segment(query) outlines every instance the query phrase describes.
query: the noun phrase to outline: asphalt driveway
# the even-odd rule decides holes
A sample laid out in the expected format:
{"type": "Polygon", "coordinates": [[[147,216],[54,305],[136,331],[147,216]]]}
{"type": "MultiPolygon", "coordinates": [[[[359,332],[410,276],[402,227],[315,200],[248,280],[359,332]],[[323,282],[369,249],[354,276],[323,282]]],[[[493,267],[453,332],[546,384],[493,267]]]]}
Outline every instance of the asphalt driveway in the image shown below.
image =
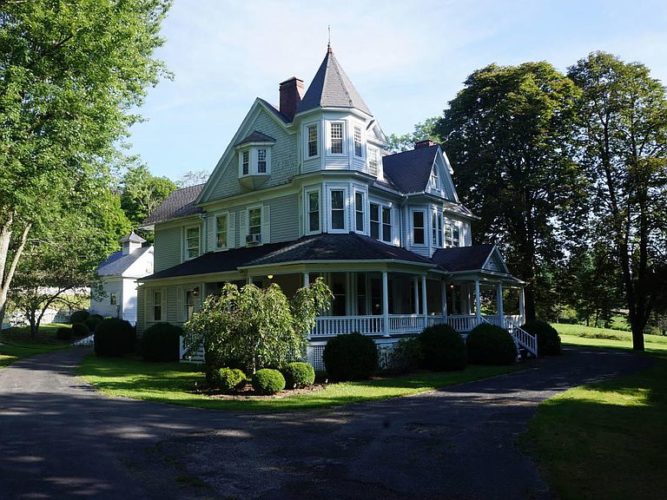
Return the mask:
{"type": "Polygon", "coordinates": [[[81,348],[50,353],[23,360],[0,371],[0,499],[25,498],[185,498],[548,498],[552,497],[533,462],[516,447],[516,437],[524,431],[539,402],[573,386],[631,372],[648,366],[650,358],[629,353],[598,350],[568,350],[564,356],[530,362],[525,371],[416,396],[318,411],[274,414],[242,414],[192,409],[101,396],[73,373],[87,350],[81,348]]]}

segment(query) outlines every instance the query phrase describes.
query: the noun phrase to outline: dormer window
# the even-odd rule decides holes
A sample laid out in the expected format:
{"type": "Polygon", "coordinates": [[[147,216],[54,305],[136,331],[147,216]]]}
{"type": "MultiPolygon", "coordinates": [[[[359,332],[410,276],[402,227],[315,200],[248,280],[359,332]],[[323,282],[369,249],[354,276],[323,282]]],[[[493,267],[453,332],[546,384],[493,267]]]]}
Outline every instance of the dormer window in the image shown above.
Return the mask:
{"type": "Polygon", "coordinates": [[[257,172],[262,174],[267,172],[267,149],[257,149],[257,172]]]}
{"type": "Polygon", "coordinates": [[[244,187],[252,189],[259,187],[267,181],[271,172],[271,148],[276,143],[275,139],[259,131],[254,131],[249,135],[235,145],[237,151],[239,156],[239,181],[244,187]]]}
{"type": "Polygon", "coordinates": [[[330,125],[330,144],[331,154],[344,154],[344,122],[332,122],[330,125]]]}
{"type": "Polygon", "coordinates": [[[242,175],[248,175],[249,173],[250,157],[250,152],[251,151],[247,150],[242,152],[242,175]]]}

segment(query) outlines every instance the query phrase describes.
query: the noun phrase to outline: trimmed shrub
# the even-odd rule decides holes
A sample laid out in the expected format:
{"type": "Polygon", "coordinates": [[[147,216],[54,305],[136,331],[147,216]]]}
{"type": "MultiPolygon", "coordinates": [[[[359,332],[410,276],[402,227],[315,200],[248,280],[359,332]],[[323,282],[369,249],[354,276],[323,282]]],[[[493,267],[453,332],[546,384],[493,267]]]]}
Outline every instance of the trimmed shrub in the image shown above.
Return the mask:
{"type": "Polygon", "coordinates": [[[337,380],[344,380],[367,379],[375,372],[378,366],[378,351],[375,342],[371,339],[355,332],[355,333],[339,335],[328,341],[323,352],[323,358],[326,370],[329,376],[337,380]]]}
{"type": "Polygon", "coordinates": [[[87,327],[85,323],[76,323],[72,325],[71,330],[73,336],[77,338],[81,338],[86,337],[90,335],[90,331],[88,327],[87,327]]]}
{"type": "Polygon", "coordinates": [[[148,361],[165,362],[179,360],[179,337],[184,334],[181,327],[164,322],[153,325],[144,331],[141,340],[141,353],[143,358],[148,361]]]}
{"type": "Polygon", "coordinates": [[[82,323],[90,316],[90,313],[86,310],[77,310],[72,313],[70,317],[70,322],[71,324],[82,323]]]}
{"type": "Polygon", "coordinates": [[[527,322],[521,326],[522,329],[533,335],[537,335],[538,351],[538,355],[559,355],[561,352],[561,340],[556,330],[551,325],[546,322],[538,320],[533,320],[527,322]]]}
{"type": "Polygon", "coordinates": [[[134,350],[136,335],[134,327],[127,321],[116,318],[106,318],[98,326],[94,334],[94,349],[97,356],[105,357],[121,356],[134,350]]]}
{"type": "Polygon", "coordinates": [[[304,362],[293,362],[288,364],[281,370],[286,380],[286,388],[291,389],[307,387],[313,384],[315,380],[315,372],[314,368],[311,364],[304,362]]]}
{"type": "Polygon", "coordinates": [[[417,337],[402,339],[394,345],[393,349],[390,353],[388,370],[395,373],[405,373],[416,370],[422,366],[423,360],[423,352],[421,343],[417,337]]]}
{"type": "Polygon", "coordinates": [[[428,327],[423,330],[418,338],[423,355],[423,366],[427,369],[437,371],[444,371],[461,370],[465,368],[467,364],[467,353],[465,343],[461,335],[448,325],[443,324],[428,327]]]}
{"type": "Polygon", "coordinates": [[[243,386],[247,380],[245,373],[242,370],[235,368],[224,367],[219,369],[216,378],[216,387],[226,392],[231,392],[243,386]]]}
{"type": "Polygon", "coordinates": [[[517,349],[513,339],[508,331],[495,325],[483,323],[473,329],[468,336],[467,340],[468,354],[470,362],[478,364],[497,365],[504,365],[516,362],[517,354],[517,349]]]}
{"type": "Polygon", "coordinates": [[[91,315],[83,322],[88,328],[91,332],[94,332],[98,325],[102,322],[104,318],[100,315],[96,314],[92,314],[94,315],[91,315]]]}
{"type": "Polygon", "coordinates": [[[72,328],[70,327],[59,327],[56,332],[56,338],[60,340],[71,340],[73,335],[72,328]]]}
{"type": "Polygon", "coordinates": [[[257,393],[261,395],[270,395],[278,393],[285,388],[285,379],[279,370],[265,368],[257,371],[252,378],[252,386],[257,393]]]}

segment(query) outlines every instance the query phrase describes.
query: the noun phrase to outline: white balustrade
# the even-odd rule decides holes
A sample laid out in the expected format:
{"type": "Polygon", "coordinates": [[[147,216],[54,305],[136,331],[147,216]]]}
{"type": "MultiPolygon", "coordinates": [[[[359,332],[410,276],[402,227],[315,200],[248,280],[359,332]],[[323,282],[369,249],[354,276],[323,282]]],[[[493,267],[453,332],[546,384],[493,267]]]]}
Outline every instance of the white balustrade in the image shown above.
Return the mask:
{"type": "Polygon", "coordinates": [[[478,319],[475,315],[451,315],[447,317],[448,323],[453,329],[460,333],[468,332],[483,321],[482,319],[478,319]]]}
{"type": "Polygon", "coordinates": [[[311,334],[311,338],[318,337],[328,337],[343,334],[358,332],[367,335],[384,335],[383,315],[373,315],[371,316],[321,316],[316,319],[316,325],[311,334]]]}

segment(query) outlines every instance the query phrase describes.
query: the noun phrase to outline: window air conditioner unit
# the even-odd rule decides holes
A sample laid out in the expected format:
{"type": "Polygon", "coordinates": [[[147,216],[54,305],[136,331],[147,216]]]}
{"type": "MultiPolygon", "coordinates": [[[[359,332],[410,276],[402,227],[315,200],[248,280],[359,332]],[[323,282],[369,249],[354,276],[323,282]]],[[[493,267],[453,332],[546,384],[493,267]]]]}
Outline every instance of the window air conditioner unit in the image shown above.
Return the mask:
{"type": "Polygon", "coordinates": [[[246,237],[246,244],[257,244],[261,243],[261,234],[248,234],[246,237]]]}

